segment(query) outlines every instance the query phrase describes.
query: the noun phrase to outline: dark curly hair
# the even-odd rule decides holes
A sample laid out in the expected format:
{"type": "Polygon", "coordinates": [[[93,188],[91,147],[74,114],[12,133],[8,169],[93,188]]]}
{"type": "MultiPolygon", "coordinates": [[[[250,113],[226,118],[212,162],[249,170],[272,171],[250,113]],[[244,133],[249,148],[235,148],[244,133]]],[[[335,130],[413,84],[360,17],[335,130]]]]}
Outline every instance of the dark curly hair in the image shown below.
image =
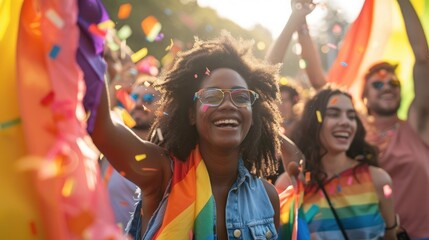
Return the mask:
{"type": "Polygon", "coordinates": [[[203,41],[196,37],[194,47],[187,51],[179,53],[172,68],[167,72],[163,76],[155,86],[162,94],[159,114],[152,127],[149,136],[152,136],[150,140],[162,146],[180,160],[185,161],[198,142],[198,133],[196,127],[190,123],[189,115],[190,109],[195,107],[193,97],[195,92],[199,90],[203,80],[208,77],[206,70],[212,71],[219,68],[228,68],[237,71],[245,80],[249,88],[259,94],[259,98],[252,106],[252,113],[253,123],[247,135],[241,144],[241,153],[245,166],[249,171],[258,176],[272,175],[277,169],[277,163],[276,154],[279,150],[279,139],[278,132],[281,120],[276,104],[279,100],[278,75],[279,65],[271,65],[255,58],[251,52],[252,42],[234,39],[228,32],[222,32],[221,36],[215,40],[203,41]],[[158,127],[163,134],[163,140],[160,142],[155,132],[158,127]]]}
{"type": "MultiPolygon", "coordinates": [[[[318,184],[322,182],[326,179],[327,175],[323,170],[321,160],[327,152],[320,140],[320,134],[324,119],[329,99],[333,96],[338,95],[344,95],[351,99],[353,98],[347,93],[337,89],[328,88],[321,91],[306,103],[302,117],[292,134],[292,140],[294,140],[297,146],[303,153],[306,159],[306,167],[305,171],[311,173],[310,183],[318,184]],[[317,118],[316,111],[319,111],[322,117],[322,121],[320,124],[317,118]]],[[[357,127],[354,138],[346,154],[349,158],[354,159],[360,162],[356,167],[362,166],[364,164],[375,166],[377,166],[377,149],[365,141],[366,131],[359,117],[356,117],[357,127]]]]}

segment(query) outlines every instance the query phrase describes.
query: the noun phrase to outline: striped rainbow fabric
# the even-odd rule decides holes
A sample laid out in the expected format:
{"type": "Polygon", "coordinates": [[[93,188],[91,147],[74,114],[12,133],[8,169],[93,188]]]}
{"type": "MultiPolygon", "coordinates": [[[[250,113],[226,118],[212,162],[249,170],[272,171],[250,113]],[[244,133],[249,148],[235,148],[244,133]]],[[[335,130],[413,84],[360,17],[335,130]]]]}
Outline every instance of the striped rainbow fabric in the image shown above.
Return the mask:
{"type": "Polygon", "coordinates": [[[279,239],[294,240],[309,240],[310,238],[308,227],[304,217],[302,206],[304,194],[304,190],[303,183],[298,180],[296,185],[290,186],[284,191],[279,195],[280,201],[280,222],[279,239]]]}
{"type": "MultiPolygon", "coordinates": [[[[329,197],[347,233],[349,239],[376,239],[384,235],[384,229],[385,225],[379,209],[379,202],[376,191],[373,185],[368,165],[364,165],[356,168],[354,173],[352,168],[345,171],[327,181],[324,186],[329,197]]],[[[321,189],[316,186],[306,188],[303,207],[310,231],[313,237],[317,239],[342,239],[342,234],[328,203],[321,189]]]]}
{"type": "MultiPolygon", "coordinates": [[[[14,136],[6,136],[9,148],[1,152],[2,158],[5,154],[10,171],[7,176],[24,178],[17,182],[6,182],[10,187],[4,189],[15,189],[22,186],[26,194],[12,194],[15,204],[1,204],[9,207],[8,215],[20,218],[8,217],[2,213],[0,219],[9,221],[4,224],[0,220],[0,239],[124,239],[122,232],[115,223],[106,190],[101,181],[98,163],[98,154],[92,146],[86,128],[86,114],[84,110],[82,98],[87,93],[82,71],[76,60],[77,49],[84,44],[79,42],[81,31],[77,24],[80,7],[95,6],[92,2],[96,1],[101,4],[101,0],[83,1],[44,0],[0,1],[1,25],[5,22],[10,27],[0,29],[0,35],[11,45],[5,46],[1,37],[1,50],[8,48],[16,53],[6,55],[11,57],[7,66],[12,67],[13,75],[5,75],[12,77],[1,79],[10,86],[7,90],[15,92],[7,95],[11,99],[4,99],[5,103],[13,102],[12,108],[7,115],[18,119],[10,129],[14,136]],[[30,211],[22,215],[21,211],[30,211]],[[7,9],[14,10],[9,13],[7,9]]],[[[96,58],[102,60],[100,55],[91,54],[92,62],[96,58]]],[[[86,47],[91,48],[93,41],[88,41],[86,47]]],[[[92,10],[91,19],[95,19],[96,12],[92,10]]]]}
{"type": "MultiPolygon", "coordinates": [[[[412,51],[407,37],[403,20],[399,7],[396,1],[388,0],[366,0],[358,17],[350,27],[346,35],[337,57],[331,67],[327,78],[329,82],[332,82],[349,88],[356,101],[357,107],[363,106],[360,100],[363,89],[363,77],[367,69],[374,63],[380,61],[387,61],[393,63],[400,63],[397,73],[401,81],[402,87],[402,98],[401,107],[399,111],[399,116],[403,119],[407,116],[407,112],[409,105],[414,97],[414,93],[412,77],[412,70],[414,59],[412,51]]],[[[419,16],[426,34],[429,39],[429,1],[425,0],[410,0],[419,16]]]]}
{"type": "Polygon", "coordinates": [[[162,225],[153,239],[214,239],[215,215],[215,204],[208,173],[205,165],[200,153],[198,144],[185,163],[174,158],[174,166],[173,177],[171,185],[171,189],[162,225]]]}

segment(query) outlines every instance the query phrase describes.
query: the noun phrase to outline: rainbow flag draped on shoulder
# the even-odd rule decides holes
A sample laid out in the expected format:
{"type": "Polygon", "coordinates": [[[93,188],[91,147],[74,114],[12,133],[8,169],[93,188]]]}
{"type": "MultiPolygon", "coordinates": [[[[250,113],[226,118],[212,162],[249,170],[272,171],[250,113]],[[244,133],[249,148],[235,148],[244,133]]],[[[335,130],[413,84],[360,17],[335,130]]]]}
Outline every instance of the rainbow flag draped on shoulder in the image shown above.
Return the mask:
{"type": "Polygon", "coordinates": [[[174,164],[173,177],[171,185],[171,189],[162,224],[158,231],[152,239],[214,239],[214,233],[215,205],[208,173],[206,167],[199,151],[199,147],[197,146],[191,153],[186,163],[174,158],[174,164]]]}
{"type": "Polygon", "coordinates": [[[298,180],[297,184],[289,186],[286,190],[279,194],[280,202],[280,222],[279,239],[285,240],[310,240],[310,235],[309,231],[302,207],[303,200],[304,196],[304,187],[302,182],[298,180]]]}

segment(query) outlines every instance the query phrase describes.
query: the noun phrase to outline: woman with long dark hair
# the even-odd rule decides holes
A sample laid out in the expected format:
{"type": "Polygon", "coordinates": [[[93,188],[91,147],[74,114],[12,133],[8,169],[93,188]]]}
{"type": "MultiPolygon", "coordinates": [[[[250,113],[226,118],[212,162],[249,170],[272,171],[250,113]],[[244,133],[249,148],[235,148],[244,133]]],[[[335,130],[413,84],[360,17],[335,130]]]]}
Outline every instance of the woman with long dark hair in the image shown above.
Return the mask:
{"type": "Polygon", "coordinates": [[[307,184],[305,191],[303,204],[312,238],[319,239],[377,239],[383,237],[387,239],[395,239],[395,230],[396,226],[391,187],[391,179],[385,171],[377,167],[377,150],[365,141],[365,130],[354,108],[351,96],[343,91],[328,88],[323,90],[307,102],[301,120],[292,137],[305,156],[306,160],[305,172],[307,184]]]}

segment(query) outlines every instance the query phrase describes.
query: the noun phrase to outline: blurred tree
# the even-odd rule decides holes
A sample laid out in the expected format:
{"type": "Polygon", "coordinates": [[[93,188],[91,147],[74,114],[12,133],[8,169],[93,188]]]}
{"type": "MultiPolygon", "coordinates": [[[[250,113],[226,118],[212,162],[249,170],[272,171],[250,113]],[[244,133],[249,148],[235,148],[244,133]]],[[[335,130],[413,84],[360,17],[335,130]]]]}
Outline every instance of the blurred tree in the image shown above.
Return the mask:
{"type": "Polygon", "coordinates": [[[129,25],[132,31],[132,35],[126,39],[127,43],[133,51],[137,51],[145,46],[148,50],[148,54],[160,59],[167,53],[166,48],[171,44],[171,40],[181,42],[183,49],[187,49],[191,47],[194,41],[194,35],[202,39],[210,39],[218,36],[222,29],[229,31],[233,36],[245,39],[253,39],[257,43],[253,52],[258,57],[263,58],[266,51],[266,46],[270,45],[272,41],[271,35],[269,31],[261,26],[257,26],[252,30],[244,29],[230,20],[219,17],[216,11],[210,8],[202,8],[197,4],[195,0],[164,0],[160,1],[156,0],[103,0],[112,20],[116,25],[116,29],[118,30],[125,25],[129,25]],[[142,29],[141,23],[147,16],[154,16],[162,26],[158,40],[153,41],[148,41],[145,34],[142,29]],[[128,18],[122,19],[118,19],[118,11],[121,5],[129,3],[133,7],[128,18]]]}

